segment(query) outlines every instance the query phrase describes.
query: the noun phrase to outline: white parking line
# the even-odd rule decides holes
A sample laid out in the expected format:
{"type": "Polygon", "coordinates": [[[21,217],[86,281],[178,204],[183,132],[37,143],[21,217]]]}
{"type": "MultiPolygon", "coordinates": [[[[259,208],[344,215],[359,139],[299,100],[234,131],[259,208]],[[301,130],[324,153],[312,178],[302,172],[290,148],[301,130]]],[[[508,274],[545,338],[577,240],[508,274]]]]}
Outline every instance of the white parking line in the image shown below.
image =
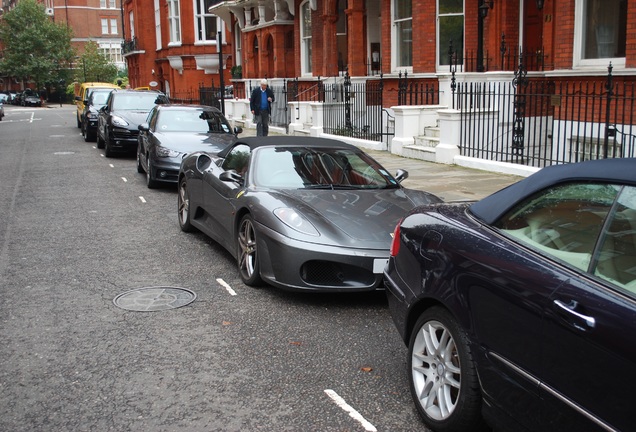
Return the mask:
{"type": "Polygon", "coordinates": [[[114,165],[113,164],[109,164],[110,167],[113,168],[114,168],[114,165]]]}
{"type": "Polygon", "coordinates": [[[142,203],[146,203],[147,201],[143,198],[145,197],[141,196],[139,198],[142,203]]]}
{"type": "Polygon", "coordinates": [[[121,177],[121,179],[125,182],[127,182],[127,179],[125,177],[121,177]]]}
{"type": "Polygon", "coordinates": [[[377,432],[377,429],[360,414],[356,410],[346,403],[347,402],[334,391],[326,388],[325,392],[336,404],[346,412],[354,419],[361,423],[365,430],[371,432],[377,432]]]}
{"type": "Polygon", "coordinates": [[[216,281],[223,287],[227,290],[230,295],[234,296],[238,295],[237,294],[225,281],[220,278],[217,278],[216,281]]]}

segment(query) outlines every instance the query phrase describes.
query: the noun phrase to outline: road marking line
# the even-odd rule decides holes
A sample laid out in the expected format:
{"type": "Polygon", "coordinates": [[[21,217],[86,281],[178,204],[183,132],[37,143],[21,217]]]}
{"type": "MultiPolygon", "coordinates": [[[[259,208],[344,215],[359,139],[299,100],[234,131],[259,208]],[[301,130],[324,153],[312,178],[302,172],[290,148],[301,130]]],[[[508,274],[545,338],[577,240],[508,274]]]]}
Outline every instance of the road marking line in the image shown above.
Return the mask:
{"type": "Polygon", "coordinates": [[[121,179],[125,182],[127,182],[127,179],[125,177],[121,177],[121,179]]]}
{"type": "Polygon", "coordinates": [[[140,196],[139,198],[142,203],[146,203],[146,201],[143,196],[140,196]]]}
{"type": "Polygon", "coordinates": [[[356,410],[346,403],[347,402],[334,391],[329,389],[323,391],[341,408],[346,412],[348,412],[351,417],[361,423],[365,430],[371,432],[377,432],[377,429],[360,414],[356,410]]]}
{"type": "Polygon", "coordinates": [[[34,118],[34,112],[32,112],[30,118],[29,122],[32,123],[34,118]]]}
{"type": "Polygon", "coordinates": [[[218,278],[215,280],[223,287],[227,290],[230,295],[235,296],[238,294],[223,280],[224,279],[218,278]]]}
{"type": "Polygon", "coordinates": [[[114,168],[114,165],[113,164],[109,164],[110,167],[113,168],[114,168]]]}

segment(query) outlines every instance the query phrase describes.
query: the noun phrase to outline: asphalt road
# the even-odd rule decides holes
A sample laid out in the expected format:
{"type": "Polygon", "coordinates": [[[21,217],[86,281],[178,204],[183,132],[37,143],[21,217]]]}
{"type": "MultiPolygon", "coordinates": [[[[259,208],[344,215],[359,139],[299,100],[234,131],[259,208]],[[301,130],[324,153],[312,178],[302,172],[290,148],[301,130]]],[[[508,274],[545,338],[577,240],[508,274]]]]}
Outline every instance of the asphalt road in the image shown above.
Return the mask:
{"type": "Polygon", "coordinates": [[[91,143],[85,143],[76,127],[74,107],[26,109],[8,106],[0,131],[0,431],[424,431],[410,398],[405,371],[406,350],[392,324],[383,292],[349,295],[290,294],[273,288],[254,289],[241,284],[235,263],[225,251],[201,234],[182,234],[177,223],[175,188],[147,189],[142,175],[136,172],[134,156],[108,159],[91,143]],[[156,312],[132,312],[117,307],[112,299],[129,290],[152,286],[184,287],[196,293],[197,299],[186,307],[156,312]]]}

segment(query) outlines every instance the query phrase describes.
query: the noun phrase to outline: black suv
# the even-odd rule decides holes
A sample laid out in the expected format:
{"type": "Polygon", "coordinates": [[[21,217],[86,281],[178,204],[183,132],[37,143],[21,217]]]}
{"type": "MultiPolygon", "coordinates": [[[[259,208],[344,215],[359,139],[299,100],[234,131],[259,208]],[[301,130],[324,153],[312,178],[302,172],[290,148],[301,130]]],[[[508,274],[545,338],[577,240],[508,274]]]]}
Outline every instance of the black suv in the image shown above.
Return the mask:
{"type": "Polygon", "coordinates": [[[105,149],[105,156],[110,157],[116,152],[132,152],[137,149],[138,125],[145,121],[150,110],[157,104],[169,104],[169,99],[164,94],[154,91],[126,90],[113,90],[110,94],[106,103],[99,111],[97,130],[97,147],[105,149]]]}
{"type": "Polygon", "coordinates": [[[94,88],[87,100],[84,101],[84,109],[81,116],[81,131],[86,142],[95,141],[97,136],[97,127],[99,110],[105,105],[108,98],[113,89],[111,88],[94,88]]]}

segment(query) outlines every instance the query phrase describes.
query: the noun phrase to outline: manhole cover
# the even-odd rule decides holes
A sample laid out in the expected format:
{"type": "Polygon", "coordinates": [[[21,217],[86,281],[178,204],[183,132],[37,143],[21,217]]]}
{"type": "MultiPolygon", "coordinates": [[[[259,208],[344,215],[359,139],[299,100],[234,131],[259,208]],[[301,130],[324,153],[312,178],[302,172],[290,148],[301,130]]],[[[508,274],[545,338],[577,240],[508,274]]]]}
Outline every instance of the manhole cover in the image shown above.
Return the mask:
{"type": "Polygon", "coordinates": [[[184,288],[174,287],[144,287],[119,294],[113,301],[115,305],[123,309],[133,311],[158,311],[178,308],[189,304],[196,299],[196,294],[192,291],[184,288]]]}

